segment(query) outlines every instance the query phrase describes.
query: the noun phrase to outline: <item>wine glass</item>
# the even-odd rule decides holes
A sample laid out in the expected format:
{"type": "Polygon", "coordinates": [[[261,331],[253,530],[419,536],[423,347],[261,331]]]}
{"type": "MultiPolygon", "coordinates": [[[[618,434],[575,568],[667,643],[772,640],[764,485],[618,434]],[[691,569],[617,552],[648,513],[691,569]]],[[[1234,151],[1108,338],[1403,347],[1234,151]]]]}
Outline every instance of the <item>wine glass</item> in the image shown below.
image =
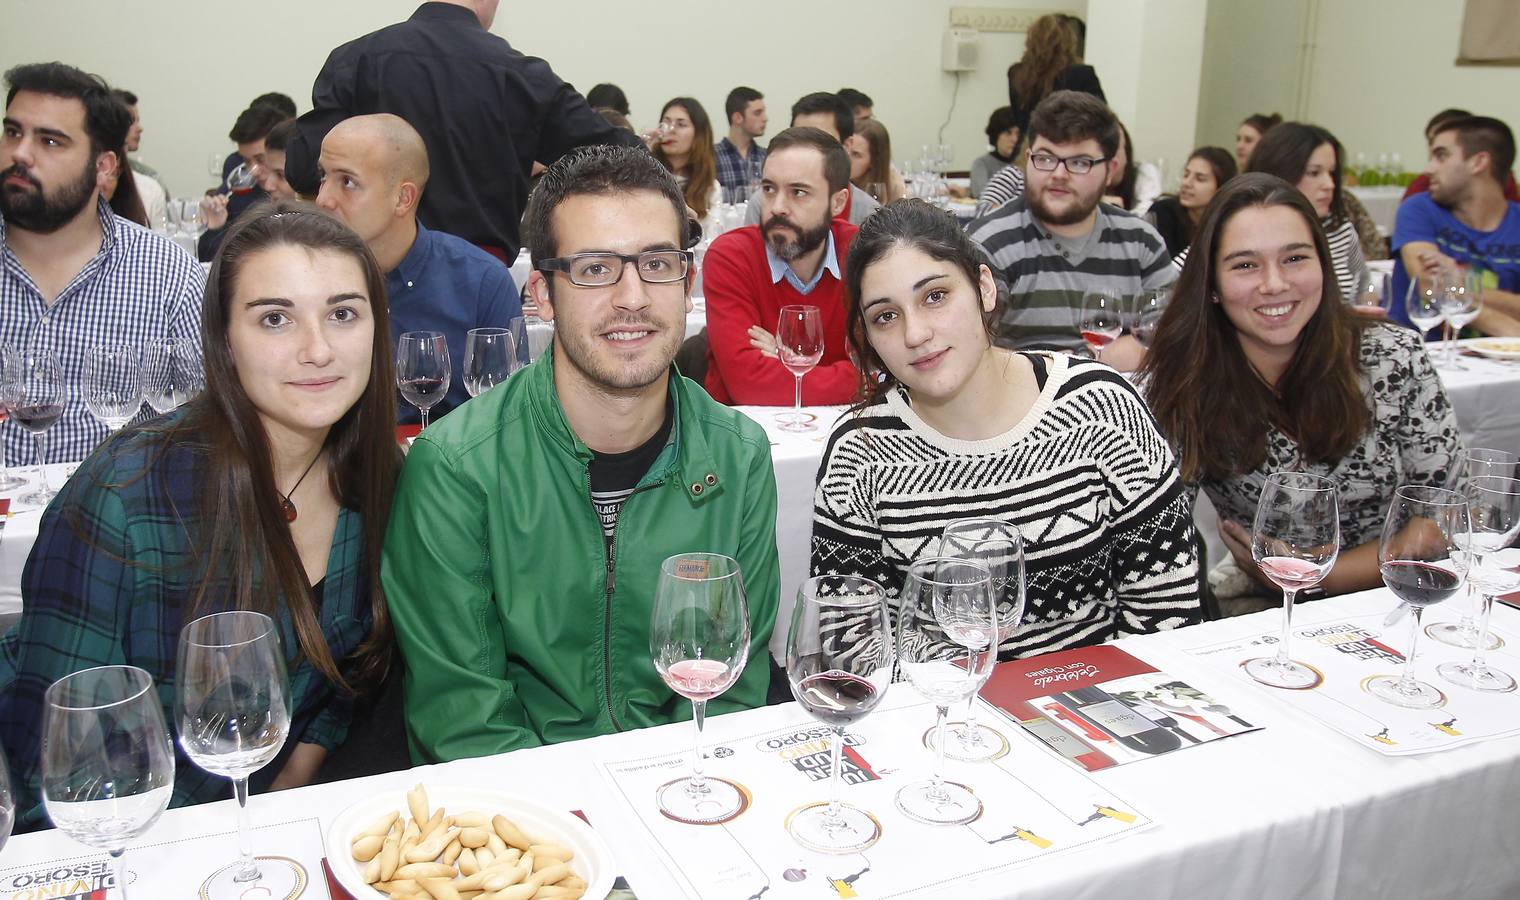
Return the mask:
{"type": "Polygon", "coordinates": [[[650,648],[656,669],[669,688],[692,701],[696,740],[692,775],[665,783],[656,793],[661,810],[669,817],[688,824],[715,824],[735,818],[748,806],[745,790],[726,780],[703,775],[703,730],[707,701],[724,693],[738,680],[747,662],[751,633],[745,589],[739,565],[733,558],[713,553],[693,552],[670,556],[662,565],[651,619],[650,648]]]}
{"type": "MultiPolygon", "coordinates": [[[[942,532],[938,555],[974,561],[986,567],[991,577],[991,589],[998,613],[998,642],[999,648],[1013,636],[1022,621],[1026,597],[1024,550],[1022,536],[1015,526],[1005,521],[985,518],[954,520],[947,524],[942,532]]],[[[969,698],[965,722],[948,724],[947,730],[954,736],[943,751],[952,758],[965,761],[986,761],[1000,757],[1009,748],[1006,739],[996,729],[976,723],[977,697],[975,693],[969,698]]]]}
{"type": "Polygon", "coordinates": [[[1130,328],[1132,334],[1144,346],[1149,347],[1157,326],[1165,310],[1170,298],[1170,292],[1165,289],[1142,290],[1135,298],[1130,328]]]}
{"type": "Polygon", "coordinates": [[[778,416],[777,420],[783,430],[797,432],[814,430],[813,415],[802,413],[802,381],[805,374],[817,366],[824,352],[824,339],[820,311],[817,307],[804,305],[790,305],[781,307],[777,329],[777,347],[779,360],[795,377],[795,404],[792,413],[778,416]]]}
{"type": "Polygon", "coordinates": [[[519,358],[521,362],[530,363],[541,357],[550,347],[555,333],[553,321],[546,321],[531,312],[523,316],[513,317],[509,322],[509,329],[512,333],[520,354],[519,358]]]}
{"type": "Polygon", "coordinates": [[[1471,533],[1472,562],[1468,574],[1469,586],[1477,586],[1481,599],[1477,631],[1472,644],[1474,655],[1469,663],[1447,662],[1437,666],[1437,673],[1448,682],[1480,691],[1505,692],[1516,689],[1516,681],[1510,674],[1487,665],[1484,655],[1488,646],[1490,616],[1495,595],[1507,593],[1520,586],[1520,550],[1513,545],[1520,534],[1520,480],[1494,475],[1480,475],[1469,479],[1467,488],[1471,533]]]}
{"type": "Polygon", "coordinates": [[[136,346],[127,343],[91,347],[86,352],[84,372],[85,402],[89,412],[114,432],[119,430],[136,415],[143,402],[143,390],[141,380],[140,354],[136,346]]]}
{"type": "Polygon", "coordinates": [[[787,818],[786,826],[793,839],[810,850],[828,853],[852,853],[872,846],[881,835],[881,824],[870,812],[840,801],[840,770],[846,727],[868,715],[881,702],[891,679],[894,651],[884,590],[874,581],[853,576],[826,575],[807,579],[799,589],[788,636],[786,663],[788,679],[793,696],[809,714],[832,730],[830,799],[799,808],[787,818]]]}
{"type": "Polygon", "coordinates": [[[252,192],[256,184],[256,179],[251,167],[245,162],[241,162],[226,175],[225,184],[229,194],[238,195],[245,195],[252,192]]]}
{"type": "Polygon", "coordinates": [[[1123,322],[1121,297],[1117,294],[1099,291],[1087,293],[1083,295],[1079,330],[1094,359],[1100,359],[1102,349],[1119,337],[1122,331],[1123,322]]]}
{"type": "Polygon", "coordinates": [[[440,401],[447,393],[451,379],[451,361],[444,333],[433,331],[414,331],[402,334],[398,342],[397,365],[397,382],[402,395],[419,410],[422,428],[427,428],[429,409],[440,401]]]}
{"type": "Polygon", "coordinates": [[[1405,299],[1405,309],[1408,319],[1419,331],[1423,340],[1428,330],[1442,322],[1444,315],[1441,311],[1440,298],[1433,286],[1429,288],[1422,287],[1418,278],[1411,276],[1405,299]]]}
{"type": "Polygon", "coordinates": [[[1437,274],[1434,287],[1438,300],[1438,305],[1451,330],[1444,341],[1443,364],[1450,369],[1467,369],[1460,361],[1456,352],[1456,341],[1461,329],[1477,317],[1482,311],[1481,281],[1459,269],[1446,269],[1437,274]]]}
{"type": "Polygon", "coordinates": [[[149,405],[159,414],[170,412],[198,394],[203,386],[203,371],[195,344],[189,340],[177,338],[163,338],[144,343],[142,355],[142,384],[143,394],[149,405]]]}
{"type": "Polygon", "coordinates": [[[462,377],[467,391],[473,398],[507,380],[517,367],[516,342],[509,328],[487,327],[471,329],[467,332],[462,377]]]}
{"type": "MultiPolygon", "coordinates": [[[[1459,622],[1434,624],[1425,629],[1425,634],[1441,643],[1465,649],[1475,649],[1478,645],[1476,617],[1481,613],[1482,594],[1474,589],[1474,579],[1469,579],[1466,589],[1467,603],[1462,610],[1459,622]]],[[[1464,462],[1468,480],[1483,476],[1520,477],[1520,470],[1516,466],[1517,458],[1515,454],[1501,450],[1486,448],[1468,448],[1464,462]]],[[[1495,650],[1503,643],[1496,635],[1490,634],[1483,650],[1495,650]]]]}
{"type": "Polygon", "coordinates": [[[1280,472],[1270,475],[1263,487],[1252,530],[1252,557],[1265,575],[1283,590],[1283,624],[1277,652],[1273,658],[1254,658],[1243,663],[1245,671],[1260,684],[1287,689],[1306,689],[1316,686],[1323,679],[1318,670],[1290,658],[1291,620],[1296,593],[1321,581],[1334,566],[1340,547],[1337,486],[1331,479],[1305,473],[1280,472]]]}
{"type": "Polygon", "coordinates": [[[1440,690],[1412,676],[1423,609],[1447,599],[1460,588],[1468,568],[1471,531],[1467,499],[1456,491],[1421,485],[1402,485],[1397,488],[1384,523],[1377,556],[1384,585],[1412,608],[1410,645],[1400,677],[1378,676],[1365,681],[1365,690],[1381,700],[1407,709],[1431,709],[1446,702],[1440,690]]]}
{"type": "Polygon", "coordinates": [[[38,456],[37,471],[38,487],[20,499],[24,502],[45,506],[56,493],[49,488],[45,471],[46,459],[44,435],[63,415],[65,397],[61,369],[55,356],[49,350],[39,350],[21,355],[18,398],[10,413],[11,418],[32,434],[36,443],[38,456]]]}
{"type": "Polygon", "coordinates": [[[54,824],[70,837],[93,848],[106,850],[112,858],[118,896],[125,899],[127,879],[123,857],[128,843],[146,832],[166,809],[172,797],[175,777],[175,760],[160,701],[150,674],[138,667],[120,665],[91,668],[70,674],[53,683],[46,691],[40,761],[43,805],[54,824]]]}
{"type": "Polygon", "coordinates": [[[930,779],[907,784],[896,793],[896,805],[909,818],[929,824],[954,825],[972,821],[980,815],[983,805],[968,786],[943,780],[948,707],[974,695],[987,680],[996,661],[999,621],[988,568],[977,561],[950,557],[929,557],[910,564],[899,601],[896,642],[899,675],[936,706],[935,765],[930,779]]]}
{"type": "Polygon", "coordinates": [[[15,806],[14,795],[10,787],[8,763],[4,754],[0,749],[0,850],[2,850],[13,829],[15,806]]]}
{"type": "MultiPolygon", "coordinates": [[[[18,404],[21,391],[21,356],[8,344],[0,342],[0,423],[4,422],[14,407],[18,404]]],[[[26,486],[26,480],[12,475],[7,464],[2,442],[0,442],[0,491],[10,492],[26,486]]]]}
{"type": "Polygon", "coordinates": [[[207,772],[232,779],[238,806],[238,841],[241,863],[233,879],[237,884],[255,881],[261,876],[249,843],[248,778],[276,758],[288,737],[291,716],[290,699],[285,660],[272,618],[256,611],[231,611],[204,616],[186,624],[180,633],[175,691],[175,704],[180,746],[195,765],[207,772]]]}

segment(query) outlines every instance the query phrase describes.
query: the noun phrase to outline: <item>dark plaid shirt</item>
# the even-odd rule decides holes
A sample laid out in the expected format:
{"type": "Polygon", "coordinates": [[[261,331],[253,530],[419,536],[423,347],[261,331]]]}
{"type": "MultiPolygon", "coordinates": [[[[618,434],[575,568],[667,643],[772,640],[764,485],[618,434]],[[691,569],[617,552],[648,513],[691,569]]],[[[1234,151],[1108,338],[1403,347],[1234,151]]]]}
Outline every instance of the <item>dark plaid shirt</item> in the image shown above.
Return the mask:
{"type": "MultiPolygon", "coordinates": [[[[46,688],[62,676],[97,665],[130,664],[146,669],[154,678],[169,730],[178,733],[173,712],[178,635],[187,618],[200,580],[190,539],[203,488],[205,460],[200,448],[180,442],[161,453],[157,435],[131,430],[104,443],[80,468],[46,510],[22,579],[24,606],[21,621],[0,640],[0,735],[13,777],[18,831],[46,825],[40,798],[40,746],[46,688]]],[[[342,660],[360,644],[371,625],[360,515],[345,508],[340,513],[321,590],[320,625],[335,658],[342,660]]],[[[352,711],[350,701],[303,659],[290,667],[291,733],[279,757],[251,778],[256,790],[272,781],[297,743],[313,743],[332,749],[345,737],[352,711]]],[[[175,807],[230,796],[230,780],[197,769],[176,745],[175,807]]],[[[289,615],[278,616],[288,659],[298,646],[289,615]]]]}
{"type": "Polygon", "coordinates": [[[724,137],[715,147],[718,183],[723,186],[723,202],[734,203],[747,198],[748,188],[760,179],[767,151],[756,142],[752,142],[748,158],[741,156],[736,147],[728,137],[724,137]]]}

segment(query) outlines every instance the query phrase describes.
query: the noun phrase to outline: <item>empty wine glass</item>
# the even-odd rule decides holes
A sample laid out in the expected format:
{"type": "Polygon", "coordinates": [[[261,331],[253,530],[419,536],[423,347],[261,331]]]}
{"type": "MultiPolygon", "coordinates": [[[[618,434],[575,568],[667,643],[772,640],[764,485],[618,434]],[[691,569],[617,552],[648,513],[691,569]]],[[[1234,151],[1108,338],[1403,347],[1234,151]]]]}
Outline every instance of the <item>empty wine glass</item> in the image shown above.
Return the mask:
{"type": "Polygon", "coordinates": [[[1100,291],[1083,294],[1079,331],[1094,359],[1100,359],[1102,350],[1120,336],[1123,326],[1122,299],[1118,294],[1100,291]]]}
{"type": "MultiPolygon", "coordinates": [[[[991,577],[991,587],[998,614],[998,648],[1012,638],[1021,623],[1025,610],[1026,592],[1023,539],[1016,527],[1002,520],[983,518],[954,520],[947,524],[942,533],[938,555],[974,561],[986,567],[991,577]]],[[[947,730],[952,737],[943,751],[952,758],[965,761],[984,761],[997,758],[1008,750],[1007,740],[999,731],[976,722],[977,695],[973,693],[969,699],[965,721],[961,723],[948,723],[947,730]]]]}
{"type": "Polygon", "coordinates": [[[1405,299],[1405,309],[1408,319],[1419,331],[1423,340],[1430,328],[1439,324],[1443,318],[1440,305],[1440,297],[1433,287],[1422,287],[1418,278],[1411,276],[1405,299]]]}
{"type": "MultiPolygon", "coordinates": [[[[21,389],[22,357],[8,344],[0,342],[0,422],[4,422],[19,401],[21,389]]],[[[0,442],[0,491],[11,492],[24,487],[28,482],[10,473],[2,441],[0,442]]]]}
{"type": "Polygon", "coordinates": [[[534,314],[530,313],[510,319],[508,326],[513,335],[518,351],[519,362],[524,365],[540,358],[550,347],[555,333],[552,321],[547,321],[534,314]]]}
{"type": "Polygon", "coordinates": [[[399,389],[407,401],[419,409],[422,428],[427,428],[429,409],[440,401],[447,394],[451,379],[451,361],[444,333],[433,331],[415,331],[402,334],[398,342],[396,377],[399,389]]]}
{"type": "Polygon", "coordinates": [[[1291,622],[1296,592],[1319,583],[1334,566],[1340,546],[1337,486],[1332,480],[1307,473],[1274,472],[1263,486],[1252,530],[1252,557],[1265,575],[1283,590],[1283,624],[1276,655],[1271,658],[1253,658],[1244,663],[1245,672],[1261,684],[1286,689],[1304,689],[1316,686],[1323,679],[1318,670],[1290,658],[1291,622]]]}
{"type": "Polygon", "coordinates": [[[832,730],[830,800],[801,807],[787,818],[786,826],[793,839],[810,850],[828,853],[854,853],[873,845],[881,835],[881,824],[870,812],[840,801],[840,774],[846,727],[865,717],[882,701],[890,681],[893,662],[893,642],[884,590],[875,582],[864,578],[831,575],[808,578],[799,589],[788,635],[786,663],[788,680],[793,695],[803,709],[832,730]]]}
{"type": "Polygon", "coordinates": [[[1423,609],[1447,599],[1459,589],[1468,570],[1471,536],[1468,499],[1455,491],[1422,485],[1402,485],[1397,488],[1383,525],[1378,554],[1380,571],[1386,587],[1412,608],[1410,645],[1400,677],[1378,676],[1366,680],[1365,689],[1380,700],[1405,708],[1428,709],[1440,706],[1446,699],[1439,689],[1412,676],[1423,609]]]}
{"type": "Polygon", "coordinates": [[[779,360],[795,377],[795,400],[793,413],[777,416],[782,430],[799,432],[814,430],[813,416],[802,412],[802,381],[805,374],[817,366],[824,352],[824,338],[820,311],[816,306],[800,305],[790,305],[781,307],[777,330],[777,347],[779,360]]]}
{"type": "Polygon", "coordinates": [[[55,494],[49,487],[46,475],[46,454],[44,435],[63,415],[65,397],[61,369],[55,356],[47,349],[21,355],[19,378],[19,392],[16,405],[11,408],[10,417],[33,435],[37,448],[37,489],[19,499],[40,506],[46,506],[55,494]]]}
{"type": "Polygon", "coordinates": [[[119,430],[136,415],[143,402],[140,355],[136,346],[127,343],[92,347],[86,351],[84,374],[84,391],[87,410],[113,432],[119,430]]]}
{"type": "Polygon", "coordinates": [[[117,665],[85,669],[55,681],[46,691],[40,761],[43,803],[48,816],[60,830],[89,847],[106,850],[112,858],[118,897],[128,896],[124,856],[128,843],[146,832],[169,805],[174,788],[175,760],[160,701],[149,673],[137,667],[117,665]]]}
{"type": "Polygon", "coordinates": [[[1444,366],[1454,369],[1466,369],[1456,354],[1456,342],[1461,329],[1482,313],[1481,282],[1461,269],[1446,269],[1437,273],[1433,287],[1438,300],[1438,305],[1450,329],[1444,342],[1444,366]]]}
{"type": "Polygon", "coordinates": [[[1448,662],[1437,666],[1437,673],[1451,683],[1480,691],[1505,692],[1515,690],[1516,682],[1512,675],[1486,664],[1485,653],[1488,646],[1490,616],[1495,596],[1520,588],[1520,549],[1513,546],[1520,535],[1520,480],[1492,475],[1480,475],[1469,479],[1467,488],[1471,533],[1472,558],[1468,576],[1470,586],[1476,586],[1481,599],[1472,660],[1466,663],[1448,662]]]}
{"type": "Polygon", "coordinates": [[[1149,347],[1157,326],[1165,310],[1170,298],[1170,292],[1165,289],[1142,290],[1135,298],[1130,327],[1131,333],[1144,346],[1149,347]]]}
{"type": "MultiPolygon", "coordinates": [[[[1475,579],[1470,578],[1466,586],[1466,603],[1461,612],[1459,622],[1434,624],[1425,628],[1425,634],[1438,642],[1465,649],[1478,648],[1477,619],[1484,601],[1481,592],[1475,589],[1475,579]]],[[[1520,469],[1516,468],[1517,456],[1506,451],[1488,448],[1468,448],[1464,463],[1468,480],[1483,476],[1520,477],[1520,469]]],[[[1496,650],[1503,642],[1490,632],[1483,650],[1496,650]]],[[[1476,532],[1477,526],[1474,521],[1473,526],[1476,532]]]]}
{"type": "Polygon", "coordinates": [[[517,367],[517,356],[516,341],[508,328],[487,327],[470,329],[467,334],[462,375],[465,388],[473,398],[507,380],[517,367]]]}
{"type": "Polygon", "coordinates": [[[738,680],[747,662],[751,631],[746,596],[740,565],[731,557],[710,553],[694,552],[672,555],[662,564],[651,621],[650,650],[656,669],[669,688],[692,701],[696,740],[692,775],[665,783],[656,794],[663,813],[687,824],[714,824],[733,819],[748,806],[745,790],[727,780],[703,775],[703,730],[707,701],[724,693],[738,680]]]}
{"type": "Polygon", "coordinates": [[[181,747],[194,764],[205,771],[232,779],[238,807],[238,840],[241,862],[233,881],[244,884],[261,877],[251,849],[247,809],[249,776],[276,759],[288,736],[291,716],[290,699],[285,660],[272,618],[253,611],[231,611],[200,617],[183,627],[179,641],[175,691],[175,707],[181,747]]]}
{"type": "Polygon", "coordinates": [[[203,386],[203,368],[195,341],[176,338],[165,338],[145,342],[142,352],[142,384],[143,394],[149,405],[159,414],[170,412],[198,394],[203,386]]]}
{"type": "Polygon", "coordinates": [[[899,675],[936,706],[935,761],[932,778],[907,784],[896,793],[896,805],[908,817],[924,823],[949,825],[969,823],[981,814],[982,802],[969,787],[943,778],[948,708],[975,694],[987,680],[996,661],[999,622],[988,569],[979,562],[951,557],[932,557],[911,563],[899,600],[896,642],[899,675]]]}

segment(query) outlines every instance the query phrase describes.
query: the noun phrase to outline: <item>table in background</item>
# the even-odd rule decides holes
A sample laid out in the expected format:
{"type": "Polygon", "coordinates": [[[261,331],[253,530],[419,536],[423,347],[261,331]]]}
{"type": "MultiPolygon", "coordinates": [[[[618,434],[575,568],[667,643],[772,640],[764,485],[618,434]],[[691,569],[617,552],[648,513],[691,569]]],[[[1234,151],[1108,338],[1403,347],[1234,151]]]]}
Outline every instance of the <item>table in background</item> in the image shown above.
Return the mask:
{"type": "MultiPolygon", "coordinates": [[[[19,498],[36,487],[35,467],[27,466],[10,469],[12,474],[27,481],[27,485],[10,493],[12,500],[11,511],[0,537],[0,634],[19,616],[22,608],[21,585],[22,571],[38,535],[43,508],[34,504],[22,504],[19,498]]],[[[49,485],[54,490],[60,489],[77,467],[79,463],[49,464],[45,469],[49,485]]]]}
{"type": "Polygon", "coordinates": [[[1394,228],[1398,206],[1407,188],[1398,186],[1354,186],[1347,188],[1363,205],[1383,237],[1391,237],[1394,228]]]}
{"type": "MultiPolygon", "coordinates": [[[[996,871],[956,883],[958,898],[1019,896],[1023,900],[1086,897],[1318,898],[1340,900],[1460,897],[1464,900],[1498,900],[1520,896],[1520,806],[1520,738],[1505,738],[1419,757],[1389,758],[1357,746],[1294,709],[1281,694],[1241,678],[1226,678],[1182,649],[1277,628],[1278,612],[1270,611],[1117,642],[1118,646],[1212,695],[1264,729],[1093,774],[1095,780],[1157,821],[1154,829],[1008,873],[996,871]]],[[[254,797],[249,806],[253,826],[316,817],[324,831],[347,806],[385,791],[400,794],[419,781],[429,786],[490,784],[553,809],[579,809],[609,844],[618,870],[644,900],[664,900],[682,895],[644,833],[595,768],[598,762],[690,751],[691,724],[677,724],[254,797]]],[[[221,857],[185,866],[187,897],[202,871],[236,858],[234,804],[229,800],[167,812],[139,844],[223,834],[221,857]]],[[[793,703],[707,718],[708,746],[790,724],[815,724],[793,703]]],[[[84,848],[54,830],[14,837],[5,849],[5,867],[37,865],[86,854],[84,848]]],[[[1320,601],[1300,610],[1304,624],[1387,610],[1396,601],[1381,590],[1320,601]]],[[[977,766],[949,761],[946,776],[974,785],[977,766]]],[[[1500,607],[1495,621],[1510,630],[1520,628],[1520,612],[1500,607]]],[[[901,683],[890,688],[887,703],[912,690],[901,683]]],[[[708,774],[723,775],[723,759],[714,759],[708,774]]],[[[876,814],[901,822],[896,810],[876,809],[876,814]]],[[[1007,721],[998,722],[1016,740],[1024,740],[1007,721]]],[[[920,763],[927,774],[932,759],[925,750],[920,763]]]]}

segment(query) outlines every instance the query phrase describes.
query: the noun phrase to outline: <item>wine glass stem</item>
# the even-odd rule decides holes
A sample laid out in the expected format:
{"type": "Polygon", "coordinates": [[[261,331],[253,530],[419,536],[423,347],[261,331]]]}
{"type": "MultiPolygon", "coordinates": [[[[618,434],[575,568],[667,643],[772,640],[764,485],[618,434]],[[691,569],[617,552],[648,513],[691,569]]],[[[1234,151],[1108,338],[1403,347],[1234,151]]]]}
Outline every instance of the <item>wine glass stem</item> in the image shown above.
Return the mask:
{"type": "Polygon", "coordinates": [[[1284,608],[1281,638],[1275,660],[1278,665],[1290,665],[1289,649],[1291,630],[1291,621],[1296,591],[1284,589],[1284,608]]]}
{"type": "Polygon", "coordinates": [[[48,488],[45,471],[46,461],[45,440],[42,432],[34,433],[34,439],[37,446],[38,456],[37,474],[38,478],[38,492],[45,495],[48,488]]]}
{"type": "Polygon", "coordinates": [[[1481,606],[1478,619],[1478,624],[1474,644],[1474,651],[1471,667],[1475,675],[1483,672],[1486,668],[1485,652],[1488,638],[1493,597],[1487,590],[1479,592],[1481,606]]]}
{"type": "Polygon", "coordinates": [[[240,858],[240,868],[234,878],[234,882],[243,883],[256,880],[261,876],[252,851],[250,836],[250,822],[247,809],[248,793],[248,778],[245,776],[232,778],[238,807],[238,843],[240,858]]]}
{"type": "Polygon", "coordinates": [[[127,871],[124,858],[126,849],[124,846],[118,849],[112,849],[108,851],[111,858],[115,884],[117,889],[118,900],[126,900],[128,895],[127,888],[127,871]]]}
{"type": "Polygon", "coordinates": [[[842,752],[845,738],[844,728],[834,728],[832,743],[831,756],[830,798],[826,814],[830,820],[838,819],[841,802],[840,797],[840,781],[842,761],[842,752]]]}
{"type": "Polygon", "coordinates": [[[1483,601],[1483,595],[1474,589],[1473,585],[1469,582],[1466,586],[1468,604],[1461,616],[1459,627],[1461,635],[1471,638],[1475,635],[1476,626],[1474,612],[1481,612],[1481,605],[1483,601]]]}
{"type": "Polygon", "coordinates": [[[802,422],[802,385],[803,374],[794,373],[795,385],[794,416],[794,424],[800,425],[802,422]]]}
{"type": "Polygon", "coordinates": [[[1409,649],[1397,689],[1404,694],[1417,692],[1413,675],[1413,666],[1415,661],[1417,642],[1420,631],[1423,608],[1411,605],[1411,623],[1409,649]]]}
{"type": "Polygon", "coordinates": [[[693,765],[693,774],[690,784],[690,789],[697,790],[702,788],[704,780],[703,765],[703,730],[705,719],[705,700],[693,700],[695,743],[693,765]]]}
{"type": "Polygon", "coordinates": [[[421,422],[421,429],[425,429],[428,424],[428,417],[429,407],[418,406],[421,422]]]}
{"type": "Polygon", "coordinates": [[[939,797],[944,795],[943,778],[945,753],[946,725],[948,714],[948,705],[937,705],[936,736],[935,745],[936,749],[934,766],[930,791],[931,796],[939,797]]]}
{"type": "Polygon", "coordinates": [[[1445,348],[1445,363],[1450,366],[1455,360],[1455,342],[1454,338],[1456,329],[1448,318],[1443,327],[1445,348]]]}

